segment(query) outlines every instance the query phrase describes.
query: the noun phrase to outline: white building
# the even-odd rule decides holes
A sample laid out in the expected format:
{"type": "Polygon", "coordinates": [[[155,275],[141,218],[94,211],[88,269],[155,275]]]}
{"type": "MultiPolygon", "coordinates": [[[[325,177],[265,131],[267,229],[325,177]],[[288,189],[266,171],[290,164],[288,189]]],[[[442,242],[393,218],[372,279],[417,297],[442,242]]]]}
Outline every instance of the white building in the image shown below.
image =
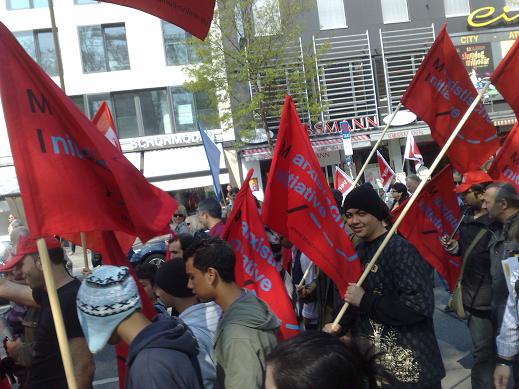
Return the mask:
{"type": "MultiPolygon", "coordinates": [[[[197,126],[197,122],[212,132],[221,150],[223,141],[234,141],[234,130],[206,121],[207,115],[212,111],[206,94],[191,94],[182,87],[187,78],[182,68],[197,60],[186,44],[186,32],[151,15],[130,8],[88,0],[54,0],[54,7],[62,58],[66,92],[87,116],[92,118],[103,99],[108,102],[119,132],[120,142],[126,156],[137,168],[141,169],[149,182],[174,195],[181,202],[189,206],[194,198],[202,196],[204,191],[212,191],[212,180],[197,126]]],[[[33,58],[59,83],[56,54],[51,31],[51,22],[47,0],[0,0],[0,20],[11,30],[33,58]]],[[[2,111],[0,114],[0,196],[18,192],[2,111]]],[[[221,185],[229,183],[229,175],[222,151],[220,178],[221,185]]]]}

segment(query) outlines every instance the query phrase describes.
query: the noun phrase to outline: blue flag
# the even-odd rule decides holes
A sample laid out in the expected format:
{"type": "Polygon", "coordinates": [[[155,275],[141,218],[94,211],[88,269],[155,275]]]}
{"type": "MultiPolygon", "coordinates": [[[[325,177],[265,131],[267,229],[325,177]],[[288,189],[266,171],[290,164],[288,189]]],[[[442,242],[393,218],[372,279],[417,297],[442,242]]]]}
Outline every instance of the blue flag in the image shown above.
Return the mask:
{"type": "Polygon", "coordinates": [[[206,154],[208,160],[209,166],[213,180],[214,190],[218,200],[221,202],[221,189],[219,180],[220,164],[220,151],[216,145],[208,135],[205,129],[203,129],[199,124],[199,129],[206,154]]]}

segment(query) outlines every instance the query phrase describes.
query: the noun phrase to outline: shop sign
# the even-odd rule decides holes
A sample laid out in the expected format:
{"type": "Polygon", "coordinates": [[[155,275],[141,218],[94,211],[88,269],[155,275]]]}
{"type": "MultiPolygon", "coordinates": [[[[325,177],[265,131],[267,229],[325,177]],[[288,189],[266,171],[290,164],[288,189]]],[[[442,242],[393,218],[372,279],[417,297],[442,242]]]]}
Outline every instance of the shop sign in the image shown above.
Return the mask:
{"type": "Polygon", "coordinates": [[[379,127],[379,121],[377,115],[373,115],[371,116],[367,116],[359,117],[351,119],[341,119],[332,121],[318,122],[312,127],[314,128],[307,127],[307,131],[310,136],[314,135],[331,134],[338,134],[342,133],[341,122],[347,122],[352,132],[353,131],[359,131],[366,130],[379,127]]]}
{"type": "Polygon", "coordinates": [[[467,21],[469,26],[475,28],[480,28],[498,24],[507,24],[505,25],[516,24],[519,20],[519,12],[512,15],[510,13],[510,7],[504,6],[501,13],[498,13],[495,7],[491,6],[487,6],[476,9],[469,14],[467,21]]]}
{"type": "MultiPolygon", "coordinates": [[[[400,131],[391,131],[385,134],[384,139],[385,140],[393,139],[406,138],[409,130],[404,130],[400,131]]],[[[428,135],[431,133],[429,128],[422,128],[424,129],[419,129],[411,130],[413,136],[428,135]]],[[[380,137],[381,133],[377,134],[374,134],[370,136],[371,141],[376,141],[381,138],[380,137]]]]}
{"type": "MultiPolygon", "coordinates": [[[[201,144],[201,137],[199,131],[195,132],[191,132],[161,135],[124,139],[120,139],[120,142],[123,152],[128,152],[152,150],[159,149],[186,146],[197,144],[201,144]]],[[[211,135],[211,131],[207,132],[211,135]]],[[[212,133],[214,139],[215,134],[212,133]]]]}

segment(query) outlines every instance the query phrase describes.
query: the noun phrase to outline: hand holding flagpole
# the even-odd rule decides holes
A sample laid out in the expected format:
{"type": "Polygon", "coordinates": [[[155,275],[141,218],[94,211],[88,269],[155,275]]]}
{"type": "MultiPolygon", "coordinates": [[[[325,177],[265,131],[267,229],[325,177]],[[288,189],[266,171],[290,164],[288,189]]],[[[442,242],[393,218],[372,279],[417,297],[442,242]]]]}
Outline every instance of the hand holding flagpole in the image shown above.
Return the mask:
{"type": "MultiPolygon", "coordinates": [[[[434,161],[425,177],[424,177],[411,197],[406,203],[404,208],[399,216],[375,253],[373,257],[366,267],[362,275],[356,285],[361,286],[376,263],[385,247],[403,220],[425,186],[428,180],[440,162],[470,116],[472,112],[476,107],[480,101],[483,95],[487,90],[491,82],[487,82],[485,86],[480,91],[477,96],[469,107],[441,150],[434,161]]],[[[336,328],[341,320],[349,305],[346,301],[332,324],[332,328],[336,328]]]]}

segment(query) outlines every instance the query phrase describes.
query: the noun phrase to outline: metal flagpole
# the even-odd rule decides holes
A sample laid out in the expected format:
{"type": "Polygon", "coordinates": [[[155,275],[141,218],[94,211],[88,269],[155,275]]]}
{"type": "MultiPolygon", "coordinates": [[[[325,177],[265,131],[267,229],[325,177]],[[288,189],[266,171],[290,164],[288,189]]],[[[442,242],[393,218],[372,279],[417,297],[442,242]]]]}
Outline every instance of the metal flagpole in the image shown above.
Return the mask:
{"type": "MultiPolygon", "coordinates": [[[[442,159],[467,120],[472,112],[480,101],[483,95],[487,90],[490,84],[488,81],[484,88],[479,93],[467,110],[458,124],[437,156],[430,168],[426,176],[422,180],[416,190],[406,204],[400,215],[386,235],[385,239],[384,239],[371,260],[368,264],[356,285],[361,286],[376,263],[385,247],[399,226],[414,203],[418,196],[425,186],[428,180],[442,159]]],[[[336,328],[350,304],[345,302],[339,313],[333,323],[332,328],[336,328]]]]}

